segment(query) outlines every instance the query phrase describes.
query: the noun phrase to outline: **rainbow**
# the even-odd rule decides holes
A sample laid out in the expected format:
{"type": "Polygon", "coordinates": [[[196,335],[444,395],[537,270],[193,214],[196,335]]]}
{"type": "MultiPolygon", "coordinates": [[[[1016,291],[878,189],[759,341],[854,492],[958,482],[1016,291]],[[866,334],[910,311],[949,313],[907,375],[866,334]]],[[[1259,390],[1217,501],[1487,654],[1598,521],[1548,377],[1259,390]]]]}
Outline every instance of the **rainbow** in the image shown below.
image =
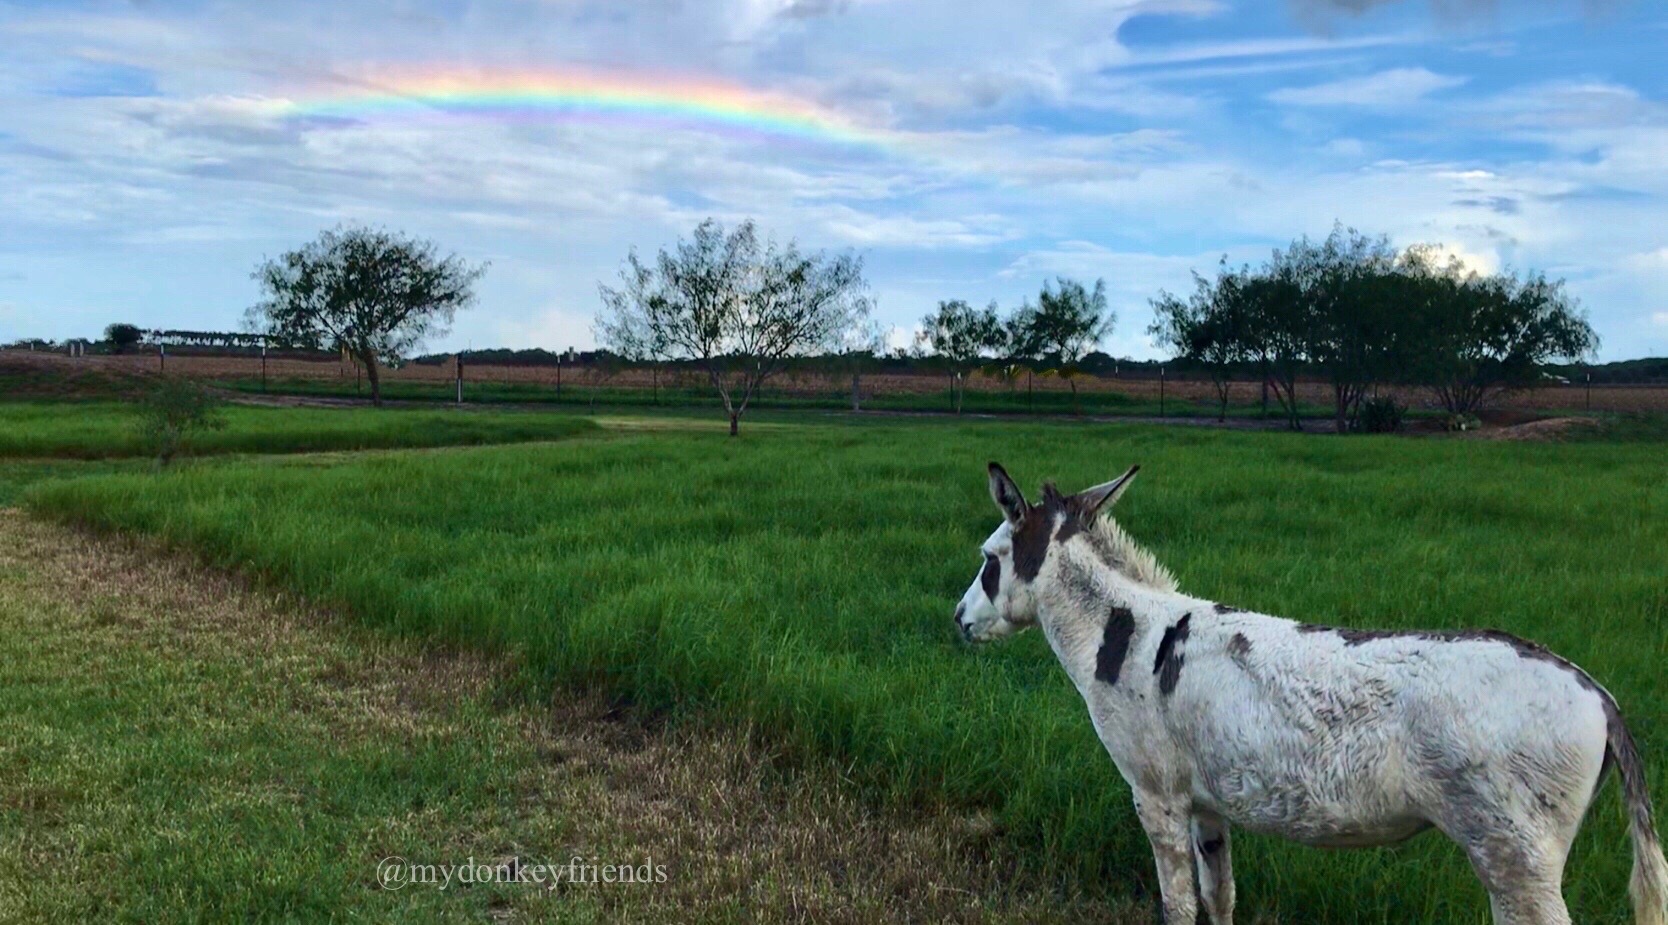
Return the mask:
{"type": "Polygon", "coordinates": [[[620,74],[574,70],[532,72],[434,72],[383,75],[357,83],[344,92],[338,84],[328,92],[293,100],[287,106],[288,115],[358,120],[434,116],[472,116],[531,121],[588,121],[677,127],[770,140],[787,140],[826,145],[885,146],[889,139],[886,132],[862,126],[836,112],[798,97],[755,90],[741,85],[680,75],[620,74]]]}

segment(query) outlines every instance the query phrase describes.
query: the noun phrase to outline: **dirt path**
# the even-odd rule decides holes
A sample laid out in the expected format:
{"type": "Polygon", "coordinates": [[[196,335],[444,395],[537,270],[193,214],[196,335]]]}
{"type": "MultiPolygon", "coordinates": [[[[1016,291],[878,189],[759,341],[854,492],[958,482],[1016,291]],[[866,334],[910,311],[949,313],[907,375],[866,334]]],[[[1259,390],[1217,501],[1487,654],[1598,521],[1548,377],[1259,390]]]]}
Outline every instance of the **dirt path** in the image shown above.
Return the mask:
{"type": "Polygon", "coordinates": [[[785,773],[761,746],[728,729],[646,723],[593,697],[565,694],[540,707],[513,687],[506,664],[481,657],[425,651],[144,547],[37,522],[0,509],[0,884],[0,920],[391,918],[567,921],[1148,921],[1151,909],[1112,908],[1010,881],[1015,864],[986,821],[941,810],[883,812],[854,800],[826,768],[785,773]],[[660,865],[666,880],[653,884],[510,884],[380,887],[376,864],[391,854],[415,863],[611,863],[660,865]]]}

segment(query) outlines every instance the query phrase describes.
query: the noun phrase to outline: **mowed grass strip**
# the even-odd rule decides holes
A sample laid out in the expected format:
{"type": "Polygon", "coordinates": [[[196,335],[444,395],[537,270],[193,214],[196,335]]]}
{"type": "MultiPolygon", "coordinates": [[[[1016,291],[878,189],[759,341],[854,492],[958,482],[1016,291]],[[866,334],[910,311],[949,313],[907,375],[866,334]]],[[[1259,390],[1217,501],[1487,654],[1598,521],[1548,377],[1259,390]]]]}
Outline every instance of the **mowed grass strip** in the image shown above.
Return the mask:
{"type": "MultiPolygon", "coordinates": [[[[1577,661],[1615,692],[1646,754],[1661,805],[1668,741],[1661,687],[1668,617],[1668,493],[1658,445],[1491,444],[1448,440],[1348,439],[1119,426],[999,425],[912,427],[777,427],[737,439],[701,433],[651,433],[551,446],[385,455],[321,466],[232,464],[154,477],[109,476],[41,486],[25,494],[29,506],[59,518],[153,534],[400,632],[514,655],[538,682],[587,682],[655,708],[693,706],[755,726],[793,757],[840,760],[859,787],[883,797],[991,810],[1026,865],[1126,897],[1151,885],[1151,859],[1125,790],[1043,640],[1034,633],[1003,646],[970,650],[955,640],[949,611],[980,565],[976,546],[997,522],[985,490],[984,461],[1001,459],[1029,490],[1047,475],[1070,489],[1098,482],[1139,461],[1144,472],[1116,513],[1196,594],[1309,621],[1373,627],[1498,627],[1538,640],[1577,661]]],[[[1307,922],[1487,922],[1485,897],[1456,849],[1436,836],[1381,851],[1324,852],[1241,836],[1235,858],[1245,916],[1307,922]]],[[[1567,892],[1581,922],[1625,922],[1629,851],[1612,785],[1597,804],[1571,864],[1567,892]]]]}
{"type": "Polygon", "coordinates": [[[756,738],[702,723],[648,725],[600,697],[563,690],[541,703],[510,695],[505,664],[471,653],[442,653],[352,624],[131,544],[102,540],[0,511],[0,922],[501,921],[576,922],[806,921],[1089,922],[1122,925],[1143,921],[1130,906],[1107,906],[1013,881],[1012,864],[981,819],[948,813],[880,814],[854,800],[827,766],[785,776],[756,738]],[[392,854],[416,864],[570,863],[630,865],[666,878],[654,883],[404,885],[388,891],[377,882],[377,863],[392,854]]]}
{"type": "MultiPolygon", "coordinates": [[[[596,425],[586,418],[562,414],[355,408],[278,408],[229,405],[221,411],[227,425],[222,429],[191,434],[185,449],[186,454],[255,453],[283,453],[490,444],[553,440],[594,432],[596,425]]],[[[144,456],[151,453],[141,432],[137,410],[133,405],[113,402],[0,402],[0,458],[62,458],[93,459],[144,456]]]]}

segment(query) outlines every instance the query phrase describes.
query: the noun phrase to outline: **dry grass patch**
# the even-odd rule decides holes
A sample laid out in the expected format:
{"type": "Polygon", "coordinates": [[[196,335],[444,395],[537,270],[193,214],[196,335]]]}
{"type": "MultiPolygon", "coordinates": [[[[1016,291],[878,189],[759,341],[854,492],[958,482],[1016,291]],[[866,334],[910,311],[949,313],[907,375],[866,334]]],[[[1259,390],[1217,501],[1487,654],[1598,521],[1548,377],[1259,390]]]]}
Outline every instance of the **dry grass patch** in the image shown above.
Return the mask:
{"type": "Polygon", "coordinates": [[[1013,864],[987,822],[931,807],[882,811],[857,801],[829,768],[786,770],[753,735],[714,725],[654,723],[586,695],[563,695],[540,707],[519,694],[508,665],[480,655],[436,652],[357,628],[332,616],[134,544],[41,524],[8,510],[0,514],[0,920],[312,920],[328,917],[431,921],[464,917],[514,921],[932,921],[952,922],[1145,921],[1151,912],[1111,908],[1034,884],[1010,882],[1013,864]],[[376,862],[391,854],[419,863],[569,862],[661,865],[668,879],[662,884],[408,886],[394,893],[376,885],[376,862]]]}

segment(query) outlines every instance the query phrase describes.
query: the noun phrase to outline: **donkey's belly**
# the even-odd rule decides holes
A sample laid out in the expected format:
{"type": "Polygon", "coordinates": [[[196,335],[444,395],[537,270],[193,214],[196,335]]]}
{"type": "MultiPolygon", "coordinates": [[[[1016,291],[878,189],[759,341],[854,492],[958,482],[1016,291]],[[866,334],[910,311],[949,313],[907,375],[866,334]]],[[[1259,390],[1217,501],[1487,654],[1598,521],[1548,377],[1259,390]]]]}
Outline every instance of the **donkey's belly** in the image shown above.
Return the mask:
{"type": "Polygon", "coordinates": [[[1407,839],[1432,825],[1395,775],[1346,774],[1342,768],[1306,764],[1283,769],[1263,764],[1261,771],[1249,770],[1247,765],[1198,769],[1193,800],[1200,806],[1243,828],[1322,847],[1362,847],[1390,844],[1407,839]]]}

